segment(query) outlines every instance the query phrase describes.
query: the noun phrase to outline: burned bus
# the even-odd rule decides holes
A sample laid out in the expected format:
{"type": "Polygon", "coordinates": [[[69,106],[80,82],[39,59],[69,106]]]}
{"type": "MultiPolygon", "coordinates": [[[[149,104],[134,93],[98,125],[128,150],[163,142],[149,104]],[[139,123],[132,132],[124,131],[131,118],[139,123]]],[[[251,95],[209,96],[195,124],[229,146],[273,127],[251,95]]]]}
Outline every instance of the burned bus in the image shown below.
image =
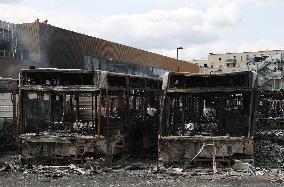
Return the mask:
{"type": "Polygon", "coordinates": [[[163,84],[163,94],[160,123],[159,148],[159,160],[165,164],[178,163],[193,165],[195,164],[210,163],[224,164],[229,165],[234,158],[244,157],[249,158],[253,156],[253,147],[252,134],[255,123],[255,116],[257,93],[257,77],[255,73],[251,72],[235,72],[235,73],[204,75],[197,75],[186,73],[169,73],[164,77],[163,84]]]}
{"type": "Polygon", "coordinates": [[[254,136],[254,165],[258,167],[265,168],[276,168],[283,167],[284,159],[283,154],[284,156],[284,90],[260,90],[258,96],[258,104],[256,124],[256,128],[254,136]]]}
{"type": "Polygon", "coordinates": [[[62,69],[30,69],[28,70],[22,70],[20,74],[19,117],[19,132],[22,162],[36,162],[52,164],[54,162],[81,162],[87,159],[95,159],[103,157],[110,161],[121,156],[144,153],[157,145],[159,120],[159,100],[162,84],[162,80],[131,75],[101,71],[94,71],[62,69]]]}
{"type": "Polygon", "coordinates": [[[17,112],[17,107],[18,85],[18,81],[14,79],[6,78],[0,78],[0,150],[12,149],[16,148],[17,144],[16,143],[16,132],[17,112]]]}

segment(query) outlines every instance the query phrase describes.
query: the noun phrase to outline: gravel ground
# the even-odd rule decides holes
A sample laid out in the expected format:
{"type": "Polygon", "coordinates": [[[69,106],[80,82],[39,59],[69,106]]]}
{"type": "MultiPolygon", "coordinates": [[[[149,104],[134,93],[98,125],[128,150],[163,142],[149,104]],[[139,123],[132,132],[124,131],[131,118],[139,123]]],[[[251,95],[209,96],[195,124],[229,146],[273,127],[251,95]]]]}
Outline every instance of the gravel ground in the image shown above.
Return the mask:
{"type": "Polygon", "coordinates": [[[166,168],[161,165],[157,165],[156,161],[152,159],[151,160],[131,159],[126,162],[120,163],[115,165],[111,168],[94,168],[88,164],[83,167],[72,165],[61,167],[29,166],[19,166],[18,154],[13,152],[9,152],[0,154],[0,186],[86,186],[284,186],[284,172],[277,170],[273,170],[255,169],[254,171],[246,170],[234,170],[230,168],[221,170],[219,169],[217,174],[214,174],[210,168],[197,168],[193,169],[177,168],[166,168]]]}

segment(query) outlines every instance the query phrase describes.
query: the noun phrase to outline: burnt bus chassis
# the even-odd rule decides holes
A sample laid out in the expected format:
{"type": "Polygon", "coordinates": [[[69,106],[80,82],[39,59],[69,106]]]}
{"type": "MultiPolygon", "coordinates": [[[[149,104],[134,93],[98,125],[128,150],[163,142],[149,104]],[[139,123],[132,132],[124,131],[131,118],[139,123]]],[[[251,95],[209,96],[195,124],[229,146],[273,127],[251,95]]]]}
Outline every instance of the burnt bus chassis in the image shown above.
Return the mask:
{"type": "Polygon", "coordinates": [[[16,133],[17,113],[17,105],[18,85],[18,81],[14,79],[6,78],[0,78],[0,100],[1,98],[0,111],[0,150],[9,150],[17,148],[16,137],[15,131],[16,133]],[[6,102],[4,101],[8,101],[8,103],[6,102]]]}
{"type": "Polygon", "coordinates": [[[99,71],[70,70],[48,69],[37,69],[35,70],[22,70],[20,74],[19,116],[18,133],[20,138],[21,158],[22,162],[37,163],[67,163],[76,161],[81,162],[87,159],[94,159],[104,157],[110,162],[114,159],[126,155],[146,153],[150,149],[154,147],[157,142],[159,111],[159,98],[161,87],[161,81],[154,79],[115,73],[99,71]]]}
{"type": "Polygon", "coordinates": [[[235,158],[253,158],[253,134],[255,123],[255,116],[257,97],[257,76],[252,72],[240,72],[238,73],[216,75],[192,75],[185,73],[170,73],[164,77],[163,86],[164,93],[162,101],[160,124],[159,149],[159,160],[165,164],[171,164],[178,163],[192,165],[200,164],[213,163],[215,170],[218,165],[230,165],[235,158]]]}

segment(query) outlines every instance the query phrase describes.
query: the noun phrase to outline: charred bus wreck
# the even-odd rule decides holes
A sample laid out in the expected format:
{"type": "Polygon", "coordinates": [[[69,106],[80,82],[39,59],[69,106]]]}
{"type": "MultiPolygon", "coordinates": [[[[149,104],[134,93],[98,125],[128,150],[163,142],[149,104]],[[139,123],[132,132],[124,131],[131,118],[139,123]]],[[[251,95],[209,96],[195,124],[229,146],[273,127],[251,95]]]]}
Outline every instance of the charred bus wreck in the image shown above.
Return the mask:
{"type": "Polygon", "coordinates": [[[92,158],[94,159],[102,157],[110,158],[117,158],[122,155],[129,154],[142,153],[149,148],[157,145],[159,112],[159,98],[161,87],[161,81],[155,79],[129,75],[102,71],[66,70],[62,69],[35,69],[31,70],[22,70],[20,74],[19,122],[18,131],[20,132],[21,160],[25,162],[37,161],[51,163],[54,161],[68,162],[83,161],[87,158],[92,158]]]}
{"type": "Polygon", "coordinates": [[[18,81],[14,79],[4,78],[0,78],[0,150],[11,149],[12,149],[16,147],[16,132],[17,112],[17,108],[18,86],[18,81]]]}
{"type": "Polygon", "coordinates": [[[254,136],[254,162],[255,166],[259,167],[268,168],[276,168],[283,167],[284,159],[284,106],[284,90],[276,90],[272,91],[266,90],[260,90],[258,98],[258,105],[256,125],[256,132],[254,136]]]}
{"type": "Polygon", "coordinates": [[[159,160],[166,164],[182,162],[184,164],[192,164],[210,162],[224,164],[230,164],[233,158],[240,157],[253,157],[253,151],[252,132],[254,128],[257,92],[257,77],[255,73],[251,72],[240,72],[236,73],[208,75],[193,75],[186,73],[170,73],[165,76],[163,82],[163,93],[160,123],[159,150],[159,160]]]}

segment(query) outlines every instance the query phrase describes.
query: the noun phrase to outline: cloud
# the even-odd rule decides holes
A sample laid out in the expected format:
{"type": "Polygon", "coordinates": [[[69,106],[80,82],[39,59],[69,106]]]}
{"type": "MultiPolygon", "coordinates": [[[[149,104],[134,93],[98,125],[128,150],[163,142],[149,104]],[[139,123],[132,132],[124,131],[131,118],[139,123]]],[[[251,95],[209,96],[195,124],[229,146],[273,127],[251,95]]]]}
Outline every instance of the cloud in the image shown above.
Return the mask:
{"type": "Polygon", "coordinates": [[[22,0],[0,0],[0,3],[3,4],[17,3],[21,1],[22,0]]]}
{"type": "MultiPolygon", "coordinates": [[[[256,41],[248,42],[241,42],[241,43],[237,45],[230,42],[221,41],[211,42],[213,43],[202,44],[192,45],[183,49],[183,50],[179,51],[179,58],[183,60],[200,59],[205,58],[207,57],[209,53],[220,53],[235,52],[256,51],[267,50],[284,49],[284,47],[281,41],[277,41],[261,38],[256,41]]],[[[163,49],[152,49],[152,51],[165,55],[175,58],[176,56],[176,49],[169,49],[171,50],[163,49]]]]}
{"type": "Polygon", "coordinates": [[[22,5],[6,4],[0,4],[0,10],[1,14],[0,19],[2,19],[17,23],[26,22],[32,22],[37,18],[45,19],[48,18],[50,23],[56,26],[62,27],[89,34],[109,40],[146,49],[152,48],[157,49],[163,48],[168,49],[174,48],[178,45],[182,45],[184,46],[192,44],[204,44],[216,41],[224,31],[237,25],[240,20],[240,12],[239,7],[230,4],[219,8],[209,8],[205,11],[191,8],[180,8],[172,10],[154,10],[150,12],[139,14],[122,14],[105,17],[99,20],[90,18],[86,19],[80,16],[74,17],[71,16],[57,17],[53,15],[45,15],[29,7],[26,7],[22,5]]]}
{"type": "Polygon", "coordinates": [[[201,5],[204,5],[212,7],[217,7],[226,5],[231,4],[239,5],[250,4],[254,4],[264,6],[275,3],[279,2],[283,2],[283,0],[174,0],[176,1],[170,0],[157,0],[160,4],[169,6],[173,6],[177,5],[186,6],[197,7],[201,5]]]}
{"type": "Polygon", "coordinates": [[[165,48],[167,49],[174,48],[178,45],[202,44],[218,40],[219,36],[226,30],[235,26],[240,22],[240,12],[239,7],[232,5],[227,5],[221,8],[210,8],[205,11],[189,8],[180,8],[173,10],[155,10],[148,13],[127,15],[118,15],[110,16],[101,20],[94,28],[94,34],[104,38],[109,38],[115,41],[122,42],[127,39],[131,45],[135,45],[144,48],[165,48]]]}
{"type": "Polygon", "coordinates": [[[38,17],[43,17],[43,15],[39,12],[35,10],[32,8],[20,5],[12,4],[0,4],[0,10],[1,14],[0,16],[0,20],[15,23],[32,22],[38,17]]]}
{"type": "MultiPolygon", "coordinates": [[[[269,40],[261,40],[249,43],[243,42],[239,44],[234,44],[224,41],[226,35],[234,34],[234,29],[238,27],[243,18],[242,6],[248,4],[252,3],[265,6],[270,3],[284,1],[282,0],[220,0],[216,1],[208,0],[181,0],[173,1],[177,4],[180,3],[183,8],[176,8],[160,10],[153,10],[145,13],[125,14],[112,15],[104,17],[89,17],[87,18],[82,15],[68,15],[64,16],[59,12],[56,14],[48,12],[44,13],[37,9],[27,6],[23,2],[29,0],[14,0],[8,2],[19,2],[21,3],[2,3],[8,0],[0,0],[0,20],[9,21],[15,23],[32,22],[37,18],[43,20],[48,19],[50,24],[63,28],[113,41],[134,47],[141,48],[176,58],[176,46],[183,46],[184,50],[180,51],[180,58],[186,60],[194,58],[206,57],[209,52],[220,53],[231,51],[246,50],[263,50],[256,47],[261,46],[269,46],[272,48],[281,46],[279,44],[269,40]],[[201,4],[206,6],[198,6],[201,4]]],[[[156,0],[161,3],[168,4],[173,3],[172,0],[156,0]]]]}
{"type": "Polygon", "coordinates": [[[238,52],[247,51],[253,51],[268,50],[279,49],[283,49],[283,45],[281,41],[276,41],[262,38],[257,41],[253,42],[244,42],[239,45],[238,44],[237,50],[238,52]]]}
{"type": "MultiPolygon", "coordinates": [[[[216,42],[212,42],[205,44],[196,44],[186,47],[184,47],[184,49],[179,51],[179,59],[185,60],[198,59],[204,58],[208,56],[208,53],[212,52],[215,53],[225,53],[229,51],[236,51],[236,48],[237,46],[231,43],[220,41],[214,41],[216,42]]],[[[152,49],[152,51],[175,58],[176,56],[176,49],[152,49]]]]}

